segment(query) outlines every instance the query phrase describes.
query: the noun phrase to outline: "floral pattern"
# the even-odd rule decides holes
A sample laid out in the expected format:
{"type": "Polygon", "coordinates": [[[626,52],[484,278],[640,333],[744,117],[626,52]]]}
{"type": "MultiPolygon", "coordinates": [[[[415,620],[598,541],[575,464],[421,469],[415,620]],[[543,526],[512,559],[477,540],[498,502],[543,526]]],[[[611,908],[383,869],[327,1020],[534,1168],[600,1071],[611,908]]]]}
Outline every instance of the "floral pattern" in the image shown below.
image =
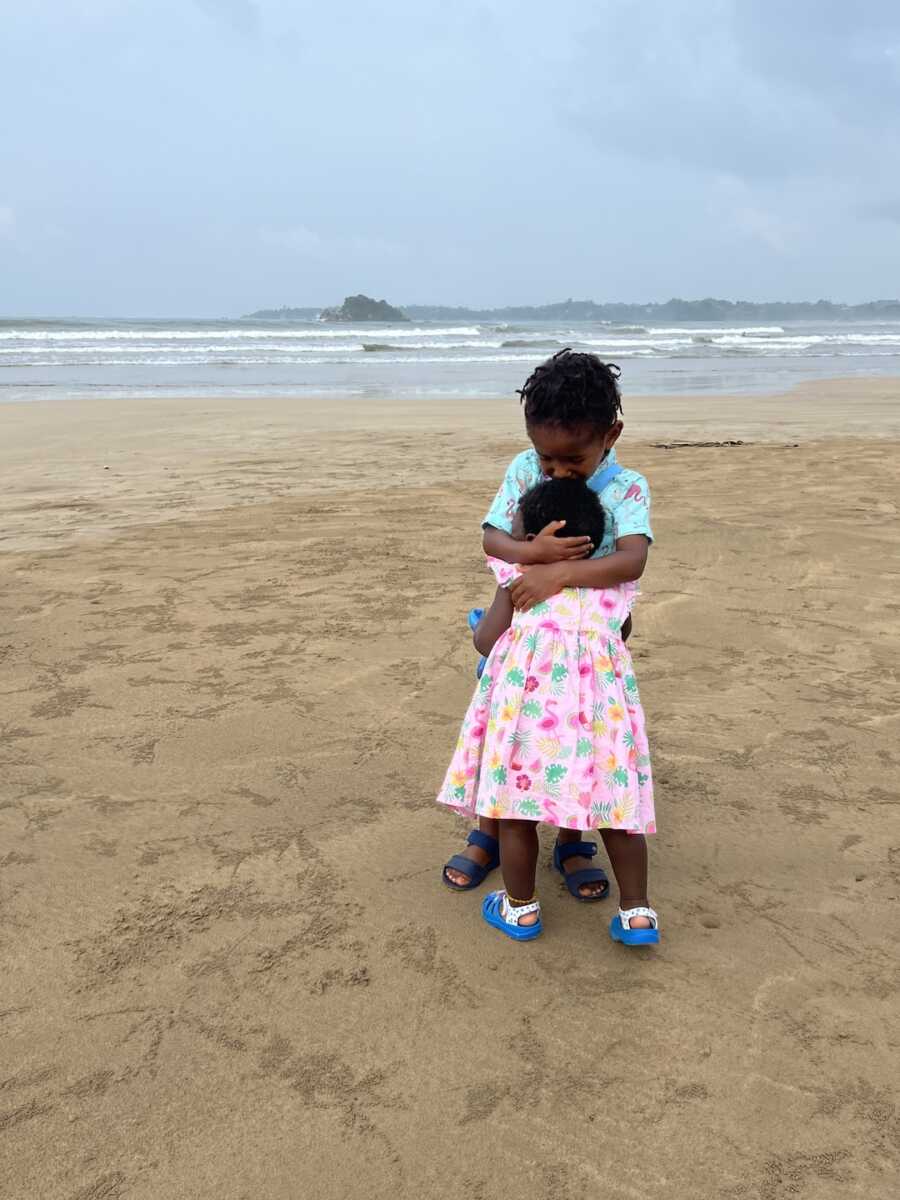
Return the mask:
{"type": "MultiPolygon", "coordinates": [[[[437,800],[469,816],[527,819],[575,829],[617,828],[643,834],[655,832],[651,767],[644,718],[630,654],[620,634],[637,592],[636,584],[606,589],[567,589],[525,613],[515,613],[511,628],[496,642],[465,717],[455,752],[437,800]]],[[[518,573],[518,569],[490,559],[499,582],[505,587],[518,573]]]]}

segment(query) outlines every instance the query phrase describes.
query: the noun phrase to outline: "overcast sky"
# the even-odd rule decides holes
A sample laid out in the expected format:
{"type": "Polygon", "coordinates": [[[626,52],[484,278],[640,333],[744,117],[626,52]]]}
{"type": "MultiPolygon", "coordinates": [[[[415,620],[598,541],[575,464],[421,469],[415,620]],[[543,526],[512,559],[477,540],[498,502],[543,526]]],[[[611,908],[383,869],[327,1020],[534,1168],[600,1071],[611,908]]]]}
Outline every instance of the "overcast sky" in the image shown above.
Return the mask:
{"type": "Polygon", "coordinates": [[[531,303],[567,298],[658,300],[673,296],[860,300],[900,294],[900,4],[893,0],[397,0],[308,3],[298,0],[0,0],[0,311],[4,314],[235,315],[263,305],[331,303],[359,290],[396,302],[531,303]]]}

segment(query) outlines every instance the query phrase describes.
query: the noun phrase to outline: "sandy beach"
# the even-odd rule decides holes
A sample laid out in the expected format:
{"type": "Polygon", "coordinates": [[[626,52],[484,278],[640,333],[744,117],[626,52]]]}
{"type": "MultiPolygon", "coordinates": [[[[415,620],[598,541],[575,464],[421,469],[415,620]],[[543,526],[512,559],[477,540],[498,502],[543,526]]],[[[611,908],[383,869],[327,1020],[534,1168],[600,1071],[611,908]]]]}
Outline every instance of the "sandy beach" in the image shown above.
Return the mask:
{"type": "Polygon", "coordinates": [[[324,1200],[434,1197],[637,1200],[887,1200],[897,1192],[898,748],[900,382],[888,379],[807,385],[786,396],[627,398],[620,460],[649,476],[656,541],[635,618],[633,649],[651,735],[660,833],[651,843],[651,895],[663,922],[659,950],[628,952],[607,938],[613,904],[576,905],[547,866],[552,837],[544,829],[539,882],[547,934],[531,946],[509,944],[479,921],[480,892],[454,897],[439,884],[440,865],[461,846],[464,826],[433,803],[473,684],[474,657],[463,613],[491,593],[479,552],[479,521],[510,457],[525,444],[515,401],[103,400],[0,405],[0,1039],[0,1195],[18,1200],[324,1200]]]}

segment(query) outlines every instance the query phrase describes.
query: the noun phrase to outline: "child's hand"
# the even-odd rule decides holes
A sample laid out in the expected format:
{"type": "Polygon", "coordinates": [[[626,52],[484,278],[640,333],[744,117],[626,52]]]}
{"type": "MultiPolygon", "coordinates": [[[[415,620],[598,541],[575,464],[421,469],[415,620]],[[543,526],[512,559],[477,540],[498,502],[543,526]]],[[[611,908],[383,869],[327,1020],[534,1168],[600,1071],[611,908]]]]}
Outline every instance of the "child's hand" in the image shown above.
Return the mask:
{"type": "Polygon", "coordinates": [[[508,587],[509,595],[515,609],[521,611],[527,611],[537,604],[560,592],[567,586],[565,564],[542,564],[530,567],[508,587]]]}
{"type": "Polygon", "coordinates": [[[519,560],[525,565],[551,564],[589,557],[595,548],[589,537],[585,536],[567,538],[554,536],[556,532],[565,526],[565,521],[553,521],[547,525],[530,541],[523,544],[523,557],[519,560]]]}

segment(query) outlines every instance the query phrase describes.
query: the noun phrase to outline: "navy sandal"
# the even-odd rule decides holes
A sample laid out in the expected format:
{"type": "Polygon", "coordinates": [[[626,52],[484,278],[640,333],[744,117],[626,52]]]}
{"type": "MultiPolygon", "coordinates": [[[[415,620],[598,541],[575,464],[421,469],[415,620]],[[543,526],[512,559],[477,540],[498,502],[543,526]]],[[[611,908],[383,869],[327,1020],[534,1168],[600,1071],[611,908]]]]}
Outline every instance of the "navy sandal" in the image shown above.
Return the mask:
{"type": "Polygon", "coordinates": [[[592,842],[582,842],[562,843],[557,840],[554,847],[553,858],[553,866],[562,875],[568,891],[577,900],[583,902],[595,902],[605,899],[609,892],[609,881],[604,871],[599,868],[585,868],[566,873],[564,863],[572,857],[582,857],[593,858],[597,851],[597,846],[592,842]],[[599,883],[603,885],[598,894],[588,895],[581,895],[578,887],[592,883],[599,883]]]}
{"type": "Polygon", "coordinates": [[[461,854],[452,856],[442,869],[442,880],[449,889],[456,892],[468,891],[477,887],[484,881],[488,874],[499,866],[500,861],[498,840],[476,829],[471,831],[467,839],[467,845],[475,845],[490,855],[490,861],[485,865],[479,864],[461,854]],[[466,876],[470,882],[462,885],[452,882],[447,875],[448,868],[466,876]]]}

